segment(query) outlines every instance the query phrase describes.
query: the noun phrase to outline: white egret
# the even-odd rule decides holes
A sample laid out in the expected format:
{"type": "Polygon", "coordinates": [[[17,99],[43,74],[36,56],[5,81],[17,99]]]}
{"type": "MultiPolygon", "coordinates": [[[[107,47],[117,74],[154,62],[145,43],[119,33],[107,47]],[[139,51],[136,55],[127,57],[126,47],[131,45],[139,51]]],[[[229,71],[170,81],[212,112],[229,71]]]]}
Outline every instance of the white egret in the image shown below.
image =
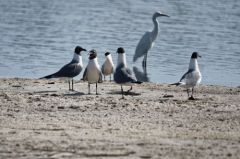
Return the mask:
{"type": "Polygon", "coordinates": [[[170,17],[167,15],[159,12],[155,12],[152,17],[153,22],[154,26],[153,30],[151,31],[147,31],[143,36],[139,42],[136,48],[135,53],[133,58],[133,62],[134,62],[140,57],[144,56],[142,64],[144,68],[145,66],[146,68],[147,55],[148,51],[152,48],[156,39],[158,35],[159,25],[157,19],[157,17],[164,16],[170,17]]]}

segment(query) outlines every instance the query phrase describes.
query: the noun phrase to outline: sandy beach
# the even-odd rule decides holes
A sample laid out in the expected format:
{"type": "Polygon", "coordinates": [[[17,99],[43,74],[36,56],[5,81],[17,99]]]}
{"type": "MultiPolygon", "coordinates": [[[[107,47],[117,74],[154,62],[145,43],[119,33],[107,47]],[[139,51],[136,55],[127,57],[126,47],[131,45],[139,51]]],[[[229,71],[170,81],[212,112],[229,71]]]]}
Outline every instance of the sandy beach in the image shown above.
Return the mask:
{"type": "MultiPolygon", "coordinates": [[[[112,82],[106,82],[99,84],[99,91],[100,95],[95,95],[95,85],[91,86],[91,95],[87,95],[87,83],[75,81],[75,91],[68,91],[68,84],[62,80],[42,80],[10,78],[0,78],[0,159],[11,158],[17,159],[30,158],[128,158],[173,158],[177,159],[196,158],[240,158],[240,88],[234,88],[219,86],[198,86],[196,94],[197,100],[187,100],[187,96],[184,89],[166,84],[144,83],[140,85],[135,85],[132,92],[123,99],[121,99],[120,86],[112,82]]],[[[130,87],[125,86],[124,91],[130,87]]]]}

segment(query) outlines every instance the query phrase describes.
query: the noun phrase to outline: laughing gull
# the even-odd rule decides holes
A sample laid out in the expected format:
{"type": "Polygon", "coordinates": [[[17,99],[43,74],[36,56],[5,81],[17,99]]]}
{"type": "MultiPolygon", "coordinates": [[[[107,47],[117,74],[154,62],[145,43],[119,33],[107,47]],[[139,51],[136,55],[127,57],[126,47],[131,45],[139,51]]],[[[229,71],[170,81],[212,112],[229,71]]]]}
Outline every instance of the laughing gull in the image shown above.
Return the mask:
{"type": "Polygon", "coordinates": [[[132,90],[132,85],[135,83],[139,83],[137,84],[143,83],[138,81],[137,81],[135,77],[133,76],[132,71],[128,68],[127,67],[126,61],[126,57],[124,49],[121,47],[117,49],[118,57],[118,61],[116,69],[114,73],[114,81],[122,86],[121,87],[122,98],[124,98],[123,95],[123,90],[122,85],[130,85],[131,87],[127,92],[130,92],[132,90]]]}
{"type": "Polygon", "coordinates": [[[95,50],[91,50],[89,53],[89,61],[87,66],[85,70],[83,75],[83,79],[84,81],[88,81],[88,94],[90,94],[90,84],[96,83],[96,94],[98,94],[97,89],[97,83],[101,83],[102,81],[102,75],[100,67],[98,63],[97,56],[97,52],[95,50]]]}
{"type": "Polygon", "coordinates": [[[106,76],[110,75],[110,81],[111,83],[111,74],[113,74],[114,70],[114,66],[111,54],[108,52],[106,52],[105,55],[105,61],[102,66],[102,70],[101,68],[102,72],[103,76],[104,74],[104,79],[105,81],[105,76],[106,76]]]}
{"type": "Polygon", "coordinates": [[[148,51],[152,48],[156,39],[158,35],[159,25],[157,19],[157,17],[164,16],[169,17],[169,16],[160,12],[155,12],[152,17],[152,22],[153,20],[154,27],[152,31],[148,31],[143,35],[136,48],[135,53],[133,58],[133,62],[134,62],[140,57],[144,56],[142,63],[142,66],[145,67],[146,67],[147,55],[148,51]]]}
{"type": "Polygon", "coordinates": [[[187,89],[187,92],[189,100],[194,100],[193,93],[194,95],[194,87],[200,84],[202,77],[201,73],[200,72],[197,60],[198,57],[202,57],[196,52],[193,52],[191,57],[188,70],[182,77],[179,82],[172,84],[173,85],[182,86],[187,89]],[[192,92],[191,97],[189,92],[190,87],[191,88],[192,88],[192,92]]]}
{"type": "Polygon", "coordinates": [[[69,88],[69,90],[74,90],[73,87],[73,77],[79,75],[83,67],[81,52],[81,51],[85,51],[87,50],[79,46],[76,46],[75,49],[72,61],[69,63],[65,65],[57,72],[47,76],[40,78],[41,79],[60,78],[68,78],[69,88]],[[71,89],[70,82],[72,78],[72,87],[71,89]]]}

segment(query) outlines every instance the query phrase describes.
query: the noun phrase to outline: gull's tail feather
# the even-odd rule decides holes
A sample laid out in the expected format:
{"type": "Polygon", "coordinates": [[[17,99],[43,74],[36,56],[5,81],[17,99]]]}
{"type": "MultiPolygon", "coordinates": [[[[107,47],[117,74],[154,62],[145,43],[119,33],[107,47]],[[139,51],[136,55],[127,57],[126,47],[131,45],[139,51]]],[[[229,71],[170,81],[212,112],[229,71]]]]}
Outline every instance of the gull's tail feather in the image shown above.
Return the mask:
{"type": "Polygon", "coordinates": [[[180,85],[184,85],[184,83],[180,82],[176,82],[178,83],[169,84],[172,85],[179,86],[180,85]]]}
{"type": "Polygon", "coordinates": [[[135,81],[131,83],[140,84],[144,82],[139,81],[135,81]]]}
{"type": "Polygon", "coordinates": [[[54,74],[50,74],[52,75],[48,75],[40,78],[38,79],[47,79],[54,78],[54,74]]]}

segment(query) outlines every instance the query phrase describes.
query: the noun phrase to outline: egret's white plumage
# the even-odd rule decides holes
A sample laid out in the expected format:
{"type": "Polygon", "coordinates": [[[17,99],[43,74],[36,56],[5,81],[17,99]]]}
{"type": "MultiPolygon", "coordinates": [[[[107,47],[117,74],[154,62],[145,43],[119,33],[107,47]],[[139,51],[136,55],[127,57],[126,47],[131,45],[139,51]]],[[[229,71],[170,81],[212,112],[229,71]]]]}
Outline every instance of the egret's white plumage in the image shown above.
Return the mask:
{"type": "Polygon", "coordinates": [[[157,17],[162,16],[168,16],[168,15],[160,13],[161,12],[155,12],[152,17],[153,22],[154,26],[153,30],[152,31],[148,31],[143,35],[138,44],[136,48],[135,53],[133,59],[134,62],[140,57],[144,56],[143,63],[144,68],[146,66],[147,56],[148,51],[152,48],[156,39],[158,35],[159,25],[157,19],[157,17]]]}

